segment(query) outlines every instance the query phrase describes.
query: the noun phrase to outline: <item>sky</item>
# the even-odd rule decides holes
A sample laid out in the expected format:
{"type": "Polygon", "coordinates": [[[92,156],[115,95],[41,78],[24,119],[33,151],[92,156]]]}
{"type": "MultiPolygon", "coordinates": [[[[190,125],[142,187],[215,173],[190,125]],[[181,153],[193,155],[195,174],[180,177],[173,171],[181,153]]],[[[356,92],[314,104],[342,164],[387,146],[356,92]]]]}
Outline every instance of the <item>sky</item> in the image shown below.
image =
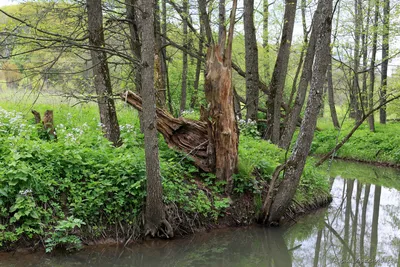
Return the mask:
{"type": "Polygon", "coordinates": [[[16,2],[17,1],[7,0],[0,0],[0,7],[10,5],[16,2]]]}

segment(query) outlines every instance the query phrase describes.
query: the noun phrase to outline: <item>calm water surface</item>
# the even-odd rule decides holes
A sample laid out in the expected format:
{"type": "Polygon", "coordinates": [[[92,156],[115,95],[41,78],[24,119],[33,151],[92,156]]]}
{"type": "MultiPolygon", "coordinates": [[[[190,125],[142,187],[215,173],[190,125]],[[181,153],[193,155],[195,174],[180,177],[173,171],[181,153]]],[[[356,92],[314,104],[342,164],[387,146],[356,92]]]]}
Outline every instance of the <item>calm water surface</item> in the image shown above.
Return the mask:
{"type": "Polygon", "coordinates": [[[331,166],[332,186],[333,202],[329,207],[303,218],[299,219],[297,224],[287,229],[268,229],[261,227],[238,228],[219,230],[170,241],[150,241],[143,244],[125,248],[111,246],[91,247],[75,254],[58,254],[50,256],[38,253],[27,255],[0,255],[0,266],[92,266],[96,267],[109,266],[274,266],[288,267],[293,266],[389,266],[400,267],[400,172],[392,169],[345,162],[336,162],[331,166]]]}

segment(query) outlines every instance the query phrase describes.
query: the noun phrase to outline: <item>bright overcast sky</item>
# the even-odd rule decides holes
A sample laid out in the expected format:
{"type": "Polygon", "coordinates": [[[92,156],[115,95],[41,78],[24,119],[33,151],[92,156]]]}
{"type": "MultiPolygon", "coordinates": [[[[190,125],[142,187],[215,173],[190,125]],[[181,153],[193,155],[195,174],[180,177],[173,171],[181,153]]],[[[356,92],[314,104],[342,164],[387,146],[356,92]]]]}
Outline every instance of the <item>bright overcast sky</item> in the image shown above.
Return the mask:
{"type": "Polygon", "coordinates": [[[0,0],[0,7],[10,5],[14,3],[16,3],[16,1],[8,0],[0,0]]]}

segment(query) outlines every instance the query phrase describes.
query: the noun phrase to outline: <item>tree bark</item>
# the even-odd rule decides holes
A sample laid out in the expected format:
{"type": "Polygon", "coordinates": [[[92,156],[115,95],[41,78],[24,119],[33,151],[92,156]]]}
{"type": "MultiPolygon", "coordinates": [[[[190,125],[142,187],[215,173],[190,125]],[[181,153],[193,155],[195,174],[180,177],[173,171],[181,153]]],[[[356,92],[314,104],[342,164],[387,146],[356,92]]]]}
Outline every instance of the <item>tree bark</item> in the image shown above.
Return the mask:
{"type": "Polygon", "coordinates": [[[227,44],[217,45],[210,46],[208,50],[207,57],[205,87],[205,93],[208,106],[206,117],[209,117],[209,131],[211,139],[208,148],[211,156],[215,155],[215,169],[217,180],[226,181],[226,192],[231,194],[233,187],[233,174],[237,171],[238,155],[238,131],[234,109],[232,81],[232,51],[233,33],[237,3],[237,0],[234,0],[231,13],[227,44]],[[224,53],[219,51],[224,48],[224,53]],[[219,56],[223,54],[224,57],[219,56]]]}
{"type": "MultiPolygon", "coordinates": [[[[182,23],[183,23],[183,45],[186,50],[182,51],[183,55],[182,56],[182,69],[181,90],[181,94],[180,109],[179,116],[181,116],[183,111],[185,111],[186,107],[187,93],[187,87],[188,59],[188,55],[186,51],[188,48],[188,24],[186,19],[184,19],[182,23]]],[[[189,5],[188,0],[184,0],[183,3],[183,7],[184,17],[187,18],[189,14],[189,5]]]]}
{"type": "Polygon", "coordinates": [[[332,64],[332,57],[330,54],[328,70],[327,72],[328,94],[328,101],[331,115],[333,126],[337,129],[341,128],[338,120],[335,104],[334,95],[333,81],[332,64]]]}
{"type": "Polygon", "coordinates": [[[322,18],[320,26],[320,31],[317,38],[315,56],[315,63],[313,69],[310,92],[304,117],[302,123],[298,139],[291,155],[286,164],[284,177],[279,186],[278,191],[271,205],[270,213],[266,215],[269,223],[274,223],[278,222],[289,206],[297,188],[311,145],[319,111],[321,104],[322,92],[322,88],[325,80],[325,76],[328,65],[328,60],[330,48],[331,29],[332,17],[332,0],[320,0],[317,5],[322,5],[321,10],[321,14],[322,18]]]}
{"type": "MultiPolygon", "coordinates": [[[[383,60],[381,68],[382,72],[381,77],[380,100],[381,104],[386,102],[387,96],[386,97],[387,91],[388,65],[389,61],[388,57],[389,55],[389,27],[390,5],[390,0],[384,0],[383,7],[383,25],[382,56],[382,60],[383,60]]],[[[386,124],[387,115],[386,112],[386,105],[383,105],[380,110],[380,124],[386,124]]]]}
{"type": "Polygon", "coordinates": [[[166,219],[163,201],[163,196],[158,153],[158,142],[156,124],[156,92],[154,86],[154,51],[155,45],[154,22],[154,0],[143,1],[141,6],[142,28],[142,84],[143,106],[143,122],[145,149],[147,185],[146,190],[147,194],[146,198],[145,221],[146,235],[150,234],[154,236],[158,233],[163,224],[166,228],[167,237],[173,237],[173,232],[172,228],[166,219]]]}
{"type": "Polygon", "coordinates": [[[269,39],[269,0],[263,0],[263,47],[265,55],[264,56],[264,77],[265,81],[268,81],[270,74],[269,61],[269,43],[268,45],[269,39]]]}
{"type": "MultiPolygon", "coordinates": [[[[369,110],[373,110],[374,102],[374,98],[375,76],[375,64],[377,49],[377,39],[378,31],[377,33],[379,14],[379,10],[380,2],[379,0],[375,0],[374,24],[372,40],[372,49],[370,63],[370,68],[369,72],[370,80],[368,96],[368,106],[369,110]]],[[[371,132],[375,132],[375,128],[374,113],[372,113],[368,118],[369,128],[371,132]]]]}
{"type": "MultiPolygon", "coordinates": [[[[201,71],[202,65],[202,59],[200,58],[198,58],[196,64],[196,68],[194,84],[194,88],[193,93],[191,98],[190,107],[192,109],[194,109],[197,104],[198,97],[198,93],[200,78],[201,71]]],[[[203,42],[200,38],[198,46],[198,53],[201,55],[203,55],[203,42]]],[[[202,25],[200,28],[200,36],[202,36],[204,31],[202,25]]]]}
{"type": "Polygon", "coordinates": [[[207,10],[207,0],[198,0],[200,14],[201,18],[201,22],[203,23],[206,35],[208,45],[214,44],[210,22],[209,17],[207,10]]]}
{"type": "MultiPolygon", "coordinates": [[[[218,44],[225,44],[226,33],[225,20],[225,11],[226,13],[225,4],[225,0],[219,0],[219,8],[218,19],[219,17],[218,26],[218,44]]],[[[221,55],[223,58],[223,54],[221,55]]],[[[223,52],[223,50],[221,51],[223,52]]]]}
{"type": "Polygon", "coordinates": [[[105,137],[116,146],[121,146],[120,131],[113,96],[109,70],[107,62],[107,56],[105,52],[100,49],[105,46],[103,26],[103,20],[101,0],[87,0],[88,27],[89,37],[89,45],[98,49],[91,50],[91,56],[93,65],[94,83],[96,91],[100,115],[100,122],[101,122],[105,137]]]}
{"type": "Polygon", "coordinates": [[[322,6],[318,6],[313,19],[312,30],[304,62],[303,71],[301,75],[296,97],[293,107],[291,111],[288,116],[287,122],[285,126],[285,129],[281,137],[279,144],[280,147],[286,149],[289,147],[294,133],[296,129],[297,122],[304,104],[305,98],[307,93],[308,85],[311,79],[312,75],[312,71],[314,60],[317,38],[319,37],[320,25],[322,23],[321,10],[322,6]]]}
{"type": "Polygon", "coordinates": [[[354,0],[354,11],[355,15],[354,20],[355,29],[354,33],[355,39],[354,51],[353,66],[353,78],[352,85],[350,93],[351,108],[350,117],[355,118],[357,122],[360,120],[362,115],[359,104],[360,104],[360,100],[359,96],[360,90],[358,72],[359,72],[360,58],[359,53],[360,55],[360,45],[361,27],[362,19],[361,8],[360,0],[354,0]]]}
{"type": "Polygon", "coordinates": [[[289,59],[295,18],[297,0],[285,0],[284,27],[283,25],[282,36],[278,54],[271,80],[270,85],[270,92],[267,103],[268,112],[267,117],[268,128],[265,134],[266,139],[271,140],[273,144],[278,144],[280,137],[280,118],[281,120],[280,111],[281,105],[283,101],[283,94],[289,59]]]}
{"type": "Polygon", "coordinates": [[[259,86],[258,53],[255,27],[254,26],[254,0],[248,0],[244,6],[244,20],[245,42],[245,52],[246,74],[246,120],[251,120],[255,121],[257,120],[259,93],[259,86]]]}
{"type": "Polygon", "coordinates": [[[163,39],[161,35],[161,28],[160,9],[159,5],[158,0],[156,0],[155,7],[155,12],[154,16],[155,20],[155,52],[154,50],[155,56],[155,87],[157,91],[156,98],[158,106],[164,107],[166,104],[166,81],[165,77],[166,71],[166,62],[165,57],[163,52],[165,49],[163,46],[163,39]]]}
{"type": "Polygon", "coordinates": [[[168,67],[167,60],[166,42],[167,30],[167,8],[166,1],[168,0],[162,0],[162,28],[161,26],[162,34],[162,50],[161,48],[162,56],[162,63],[161,67],[162,69],[162,73],[164,76],[166,94],[168,106],[168,108],[171,114],[175,113],[174,112],[172,104],[172,100],[169,83],[168,67]]]}

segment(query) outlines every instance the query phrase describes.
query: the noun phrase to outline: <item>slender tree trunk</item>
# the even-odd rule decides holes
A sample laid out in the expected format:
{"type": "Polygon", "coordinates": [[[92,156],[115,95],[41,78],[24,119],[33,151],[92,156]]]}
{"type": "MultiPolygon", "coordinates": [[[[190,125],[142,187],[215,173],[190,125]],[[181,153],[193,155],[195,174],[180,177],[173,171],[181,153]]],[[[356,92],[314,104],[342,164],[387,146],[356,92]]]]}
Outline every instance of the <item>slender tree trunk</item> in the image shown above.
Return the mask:
{"type": "Polygon", "coordinates": [[[270,73],[269,60],[270,62],[269,51],[269,43],[268,45],[269,39],[269,0],[263,0],[263,41],[264,57],[264,76],[265,82],[269,80],[270,73]]]}
{"type": "MultiPolygon", "coordinates": [[[[379,14],[379,10],[380,2],[379,0],[375,0],[374,24],[373,30],[372,43],[372,48],[369,74],[370,78],[369,90],[368,95],[368,106],[369,110],[373,110],[374,102],[374,98],[375,76],[375,64],[377,49],[377,37],[378,33],[377,33],[379,14]]],[[[374,112],[368,118],[369,127],[371,132],[375,132],[374,112]]]]}
{"type": "Polygon", "coordinates": [[[322,7],[319,5],[314,15],[313,22],[312,30],[304,62],[303,70],[301,75],[296,97],[293,107],[288,117],[284,132],[283,133],[280,140],[279,145],[282,148],[287,149],[290,144],[297,125],[298,119],[300,115],[305,99],[307,91],[308,85],[311,79],[315,52],[317,39],[319,37],[320,25],[322,22],[321,12],[322,7]]]}
{"type": "Polygon", "coordinates": [[[368,39],[369,35],[370,13],[370,1],[368,1],[367,7],[366,18],[366,22],[362,24],[362,37],[361,35],[362,49],[361,48],[362,53],[363,75],[363,76],[361,96],[361,102],[362,114],[365,115],[365,114],[368,109],[368,94],[367,90],[368,84],[367,86],[368,70],[368,39]]]}
{"type": "Polygon", "coordinates": [[[355,15],[354,19],[355,29],[354,36],[355,34],[354,56],[353,61],[353,72],[354,70],[353,77],[352,86],[350,94],[351,106],[351,117],[355,118],[358,122],[361,118],[361,112],[359,104],[360,100],[359,96],[360,90],[359,78],[358,76],[360,61],[360,45],[361,31],[362,15],[361,11],[360,0],[354,0],[354,9],[355,15]]]}
{"type": "MultiPolygon", "coordinates": [[[[186,109],[187,91],[187,84],[188,62],[188,55],[186,51],[187,51],[188,47],[188,26],[187,21],[185,18],[183,21],[183,45],[185,49],[181,52],[183,53],[182,58],[182,73],[181,94],[180,109],[179,116],[181,116],[183,111],[186,109]]],[[[189,14],[189,5],[188,0],[184,0],[183,3],[183,7],[184,17],[187,18],[189,14]]]]}
{"type": "MultiPolygon", "coordinates": [[[[297,83],[301,70],[303,66],[304,56],[307,50],[308,44],[308,34],[306,20],[306,0],[301,0],[301,12],[302,16],[303,36],[303,43],[300,55],[300,58],[299,63],[297,67],[294,79],[293,78],[292,89],[290,95],[289,100],[287,104],[290,109],[292,106],[294,94],[296,93],[297,83]]],[[[286,127],[289,116],[286,116],[286,118],[284,123],[284,127],[286,127]]]]}
{"type": "Polygon", "coordinates": [[[289,59],[295,19],[297,0],[285,0],[284,26],[283,26],[281,42],[270,84],[270,92],[267,103],[268,112],[267,117],[267,123],[268,127],[265,136],[266,139],[270,139],[274,144],[278,144],[280,137],[280,125],[281,113],[280,111],[283,100],[283,94],[289,59]]]}
{"type": "MultiPolygon", "coordinates": [[[[132,52],[135,58],[139,61],[141,61],[141,41],[139,35],[139,21],[141,21],[137,19],[138,14],[136,9],[137,7],[137,0],[125,0],[127,21],[129,22],[130,39],[129,41],[132,52]]],[[[135,72],[134,81],[136,92],[141,93],[141,66],[135,66],[135,72]]]]}
{"type": "Polygon", "coordinates": [[[317,38],[315,56],[315,61],[313,69],[310,92],[304,117],[302,122],[298,139],[291,155],[285,165],[285,172],[283,180],[280,184],[276,195],[272,203],[268,220],[270,223],[279,221],[282,216],[290,205],[292,199],[296,191],[312,142],[322,98],[322,93],[321,89],[324,83],[329,60],[328,60],[330,48],[332,13],[332,0],[320,0],[317,5],[322,5],[322,8],[316,7],[321,10],[321,18],[320,31],[317,38]]]}
{"type": "MultiPolygon", "coordinates": [[[[107,60],[107,56],[105,52],[100,50],[91,50],[91,56],[93,64],[94,84],[96,90],[97,98],[100,114],[100,122],[101,122],[105,137],[116,146],[121,145],[120,132],[115,106],[107,60]]],[[[100,48],[105,46],[101,0],[87,0],[88,27],[89,37],[89,43],[92,47],[96,47],[100,48]]]]}
{"type": "MultiPolygon", "coordinates": [[[[197,104],[200,76],[202,65],[202,57],[198,57],[200,58],[197,58],[196,67],[195,77],[194,84],[194,90],[191,98],[190,107],[192,109],[194,109],[197,104]]],[[[199,55],[203,55],[203,42],[200,38],[198,46],[198,53],[199,55]]],[[[200,28],[200,36],[202,36],[204,32],[203,27],[202,25],[200,28]]]]}
{"type": "Polygon", "coordinates": [[[258,58],[258,50],[257,46],[256,33],[254,25],[254,0],[248,0],[244,6],[244,23],[245,39],[246,79],[246,107],[247,111],[246,115],[246,119],[255,121],[257,120],[259,92],[259,86],[258,88],[259,81],[258,58]]]}
{"type": "Polygon", "coordinates": [[[167,229],[166,233],[168,237],[172,237],[173,233],[172,229],[165,217],[165,213],[163,201],[163,196],[158,153],[158,143],[156,123],[156,92],[154,86],[154,51],[155,45],[154,22],[154,0],[145,0],[141,6],[143,24],[142,29],[142,71],[143,121],[146,165],[147,187],[146,207],[145,212],[145,223],[146,233],[155,236],[163,224],[167,229]]]}
{"type": "MultiPolygon", "coordinates": [[[[381,104],[386,102],[387,96],[386,97],[387,91],[388,66],[389,61],[388,57],[389,55],[389,26],[390,4],[390,0],[384,0],[383,15],[384,15],[383,20],[383,29],[382,52],[382,60],[383,60],[381,68],[382,72],[381,77],[380,100],[381,104]]],[[[386,124],[386,116],[387,118],[386,109],[386,105],[383,105],[380,111],[380,124],[386,124]]]]}
{"type": "Polygon", "coordinates": [[[161,24],[160,13],[159,2],[160,1],[156,0],[155,7],[155,15],[154,13],[155,21],[155,78],[155,87],[157,91],[156,97],[157,105],[163,108],[166,106],[166,84],[165,75],[166,71],[165,66],[166,68],[165,60],[163,52],[164,48],[163,47],[163,39],[165,39],[161,37],[161,24]]]}
{"type": "MultiPolygon", "coordinates": [[[[219,0],[219,11],[218,32],[218,43],[220,44],[224,44],[225,42],[226,35],[225,18],[225,11],[226,13],[225,6],[225,0],[219,0]]],[[[223,51],[224,50],[220,51],[223,52],[223,51]]],[[[222,54],[221,56],[223,56],[222,54]]]]}
{"type": "Polygon", "coordinates": [[[167,61],[166,40],[165,36],[167,36],[167,8],[166,4],[167,0],[162,0],[162,28],[161,26],[162,34],[162,47],[161,51],[162,55],[162,63],[161,67],[162,73],[164,76],[166,94],[169,111],[172,115],[174,112],[172,104],[172,100],[169,83],[168,66],[167,61]]]}
{"type": "Polygon", "coordinates": [[[333,78],[332,69],[332,58],[330,54],[328,70],[327,72],[328,92],[328,100],[331,116],[334,127],[338,129],[340,127],[337,115],[334,98],[333,78]]]}
{"type": "Polygon", "coordinates": [[[207,0],[198,0],[200,15],[201,19],[200,19],[204,26],[205,31],[208,45],[214,44],[210,22],[209,17],[207,10],[207,0]]]}

